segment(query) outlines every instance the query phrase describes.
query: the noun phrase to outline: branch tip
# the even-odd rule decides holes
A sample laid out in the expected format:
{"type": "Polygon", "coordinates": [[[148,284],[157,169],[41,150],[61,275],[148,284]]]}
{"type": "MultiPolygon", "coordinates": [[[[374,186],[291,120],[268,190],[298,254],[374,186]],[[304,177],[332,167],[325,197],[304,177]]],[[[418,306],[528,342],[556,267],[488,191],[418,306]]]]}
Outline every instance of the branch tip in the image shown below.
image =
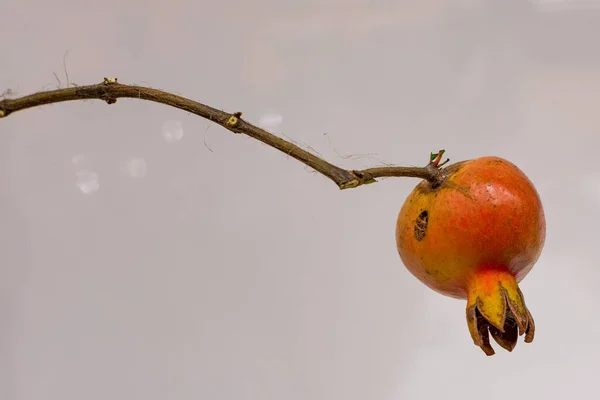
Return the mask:
{"type": "Polygon", "coordinates": [[[351,188],[355,188],[361,185],[361,181],[358,179],[353,179],[353,180],[339,184],[340,191],[341,190],[349,189],[351,188]]]}

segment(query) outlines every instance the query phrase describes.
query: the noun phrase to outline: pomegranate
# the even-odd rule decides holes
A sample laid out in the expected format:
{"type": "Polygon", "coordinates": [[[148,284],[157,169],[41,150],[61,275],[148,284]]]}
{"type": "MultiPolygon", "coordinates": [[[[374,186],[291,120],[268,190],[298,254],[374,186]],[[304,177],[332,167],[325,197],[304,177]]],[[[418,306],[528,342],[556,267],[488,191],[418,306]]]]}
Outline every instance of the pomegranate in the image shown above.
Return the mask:
{"type": "Polygon", "coordinates": [[[399,213],[396,228],[397,249],[404,265],[413,275],[430,288],[444,295],[467,300],[466,314],[468,327],[474,343],[490,356],[494,354],[489,335],[504,349],[512,352],[520,335],[525,335],[525,343],[533,341],[535,328],[532,316],[525,304],[524,297],[518,285],[538,260],[545,242],[546,224],[542,204],[534,185],[520,169],[509,161],[496,157],[483,157],[460,162],[439,170],[441,178],[436,184],[425,180],[418,184],[406,200],[399,213]]]}

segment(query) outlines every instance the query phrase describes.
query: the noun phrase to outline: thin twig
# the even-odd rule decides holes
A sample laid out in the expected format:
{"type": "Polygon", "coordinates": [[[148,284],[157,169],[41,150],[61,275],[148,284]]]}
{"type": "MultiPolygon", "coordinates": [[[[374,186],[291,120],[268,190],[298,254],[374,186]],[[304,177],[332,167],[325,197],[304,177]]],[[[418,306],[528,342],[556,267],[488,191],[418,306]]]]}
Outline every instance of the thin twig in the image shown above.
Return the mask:
{"type": "Polygon", "coordinates": [[[294,144],[249,123],[241,118],[241,112],[231,114],[180,96],[171,93],[150,88],[131,85],[119,84],[116,78],[105,78],[103,83],[93,85],[72,87],[40,92],[30,95],[12,99],[4,99],[0,101],[0,118],[6,117],[15,112],[53,103],[92,99],[104,100],[109,104],[115,103],[118,98],[130,98],[146,100],[160,103],[186,111],[214,122],[235,133],[241,133],[260,141],[296,159],[330,179],[341,189],[353,188],[366,184],[375,182],[375,178],[382,177],[413,177],[427,180],[434,185],[440,184],[445,175],[443,171],[437,164],[430,162],[424,167],[403,167],[395,166],[371,168],[360,170],[347,170],[334,165],[294,144]]]}
{"type": "Polygon", "coordinates": [[[67,70],[66,61],[67,56],[69,51],[67,50],[64,55],[63,58],[63,63],[64,75],[65,73],[67,87],[70,87],[71,85],[69,75],[67,70]]]}
{"type": "Polygon", "coordinates": [[[57,82],[56,88],[59,89],[61,88],[62,84],[60,79],[56,73],[54,71],[53,74],[57,82]]]}

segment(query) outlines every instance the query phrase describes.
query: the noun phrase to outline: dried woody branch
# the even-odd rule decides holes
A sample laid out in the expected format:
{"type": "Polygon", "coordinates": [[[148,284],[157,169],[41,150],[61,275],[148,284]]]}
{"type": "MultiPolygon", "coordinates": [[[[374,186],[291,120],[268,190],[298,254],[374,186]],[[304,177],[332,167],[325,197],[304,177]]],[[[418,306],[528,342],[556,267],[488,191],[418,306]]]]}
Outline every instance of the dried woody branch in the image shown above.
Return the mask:
{"type": "Polygon", "coordinates": [[[45,91],[22,97],[11,99],[6,98],[0,101],[0,118],[6,117],[15,112],[34,107],[55,103],[78,100],[99,99],[111,104],[115,103],[118,98],[131,98],[152,101],[184,110],[214,122],[235,133],[241,133],[258,140],[296,159],[327,177],[337,184],[340,189],[352,188],[375,182],[377,177],[413,177],[427,180],[435,185],[440,184],[444,174],[440,162],[443,151],[433,154],[429,163],[424,167],[377,167],[360,170],[346,170],[332,164],[281,138],[255,126],[241,119],[242,112],[238,112],[231,114],[180,96],[154,89],[131,85],[119,84],[116,78],[104,78],[103,82],[95,85],[71,87],[49,91],[45,91]]]}

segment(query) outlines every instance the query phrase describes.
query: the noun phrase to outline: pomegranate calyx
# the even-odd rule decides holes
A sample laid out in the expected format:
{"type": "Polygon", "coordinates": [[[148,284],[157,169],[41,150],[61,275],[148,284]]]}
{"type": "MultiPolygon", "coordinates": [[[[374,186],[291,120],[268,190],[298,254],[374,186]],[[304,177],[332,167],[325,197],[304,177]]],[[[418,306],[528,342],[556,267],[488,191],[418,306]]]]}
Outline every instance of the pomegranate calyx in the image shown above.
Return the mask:
{"type": "Polygon", "coordinates": [[[510,352],[514,349],[520,336],[525,334],[525,342],[529,343],[533,341],[535,328],[533,319],[525,304],[524,297],[518,286],[514,276],[507,271],[501,270],[481,270],[476,273],[470,284],[466,313],[468,327],[475,345],[479,346],[487,356],[496,354],[490,344],[489,335],[503,348],[510,352]]]}

